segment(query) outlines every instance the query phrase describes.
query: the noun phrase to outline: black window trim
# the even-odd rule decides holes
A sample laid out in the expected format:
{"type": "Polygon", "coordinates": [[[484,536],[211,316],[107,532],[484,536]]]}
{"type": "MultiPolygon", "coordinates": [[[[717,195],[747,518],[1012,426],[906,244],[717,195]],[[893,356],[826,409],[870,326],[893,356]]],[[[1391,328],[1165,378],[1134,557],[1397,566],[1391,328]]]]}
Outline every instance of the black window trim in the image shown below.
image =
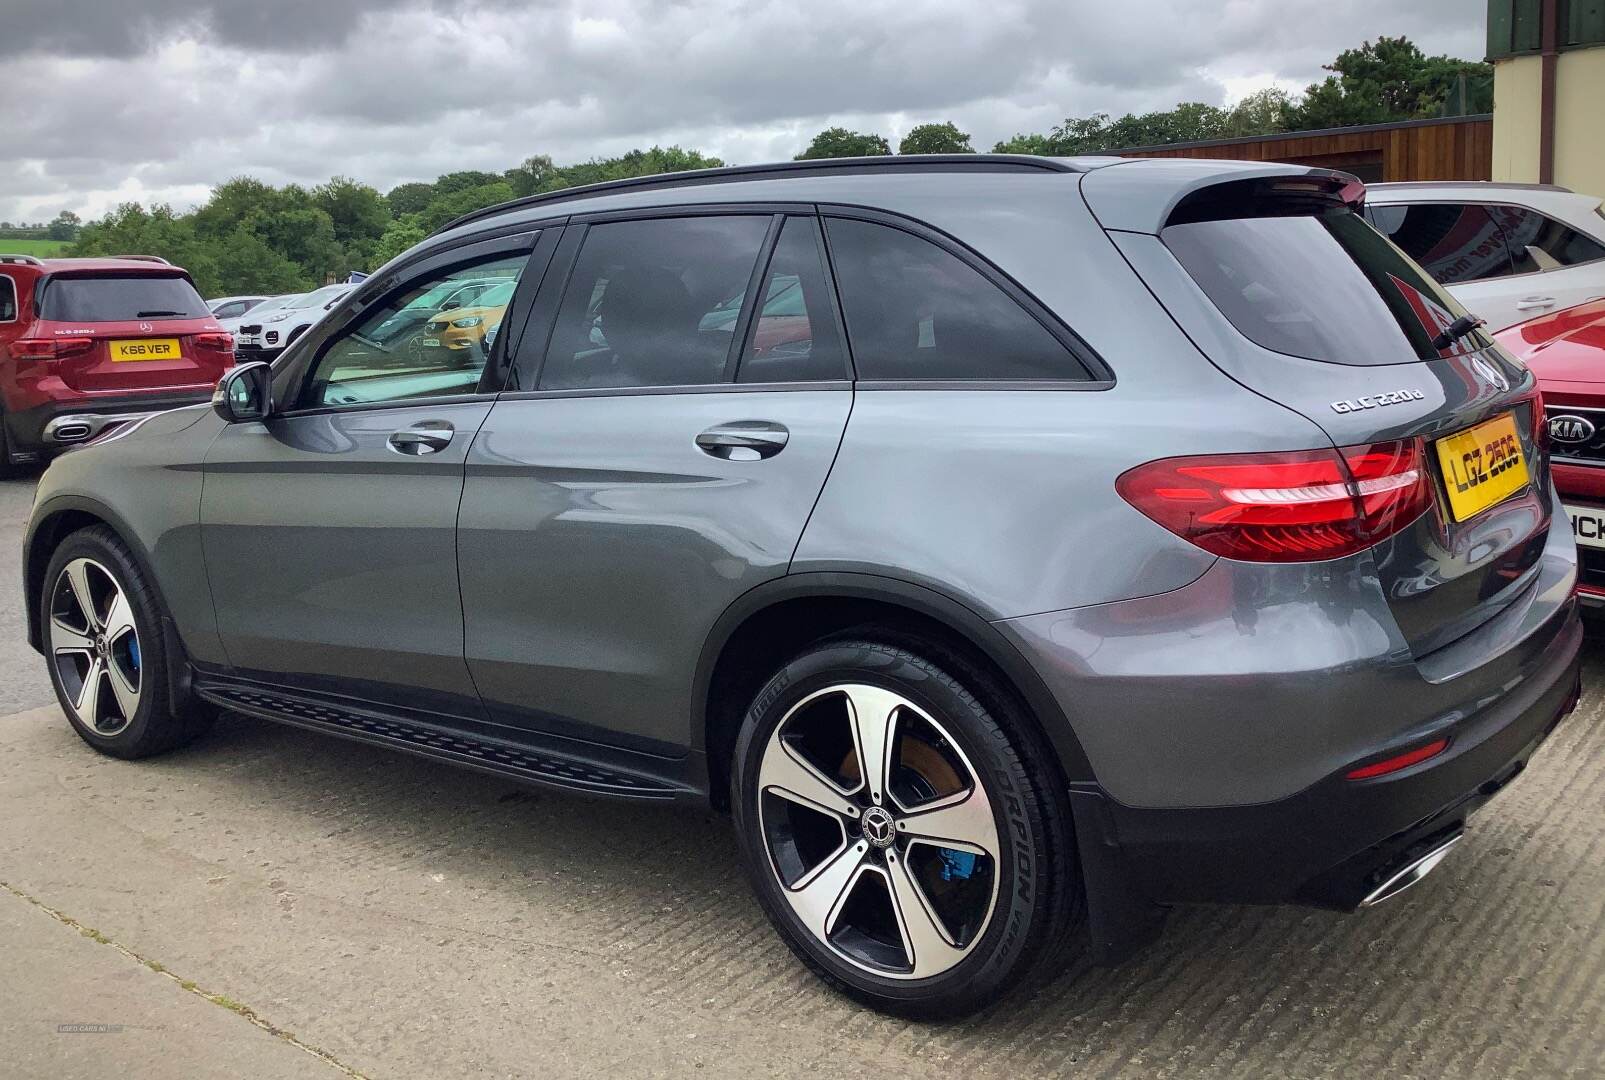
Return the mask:
{"type": "MultiPolygon", "coordinates": [[[[509,310],[510,316],[526,292],[532,297],[538,291],[558,241],[542,244],[551,231],[523,223],[519,226],[455,239],[450,244],[433,246],[387,272],[371,285],[366,282],[346,296],[317,329],[315,340],[311,332],[294,344],[303,346],[290,365],[274,376],[274,401],[297,401],[308,379],[328,350],[345,337],[352,324],[379,304],[418,282],[423,276],[491,259],[503,251],[510,257],[524,251],[528,256],[509,310]]],[[[500,332],[481,373],[479,387],[471,393],[370,402],[309,406],[275,410],[272,419],[341,413],[424,407],[493,400],[500,393],[506,372],[497,355],[506,350],[506,337],[500,332]]]]}
{"type": "MultiPolygon", "coordinates": [[[[851,219],[892,227],[931,243],[960,260],[1006,294],[1060,343],[1087,374],[1084,378],[925,380],[915,379],[855,380],[856,390],[1059,390],[1100,392],[1114,388],[1117,377],[1099,353],[1028,290],[985,257],[955,237],[916,219],[881,209],[848,204],[819,204],[818,208],[829,249],[829,218],[851,219]]],[[[832,280],[836,281],[832,251],[832,280]]]]}
{"type": "MultiPolygon", "coordinates": [[[[762,268],[750,290],[759,302],[767,302],[767,295],[759,296],[768,278],[774,255],[787,221],[792,218],[812,221],[812,238],[825,280],[825,289],[843,355],[844,377],[849,384],[856,381],[856,369],[853,362],[835,276],[832,270],[823,218],[811,207],[808,211],[796,211],[777,216],[775,234],[767,245],[761,262],[762,268]]],[[[755,304],[741,338],[731,382],[740,383],[740,362],[745,359],[753,343],[761,310],[761,304],[755,304]]],[[[841,380],[776,381],[767,383],[755,380],[746,384],[752,386],[791,386],[807,383],[836,382],[841,380]]]]}
{"type": "MultiPolygon", "coordinates": [[[[1501,236],[1512,265],[1516,264],[1518,257],[1504,228],[1491,213],[1491,207],[1503,207],[1532,213],[1581,235],[1605,248],[1604,240],[1540,209],[1504,200],[1480,200],[1464,198],[1433,197],[1416,199],[1367,203],[1368,216],[1373,207],[1381,208],[1397,206],[1406,208],[1421,205],[1476,206],[1486,213],[1501,236]]],[[[1514,272],[1476,281],[1456,283],[1457,286],[1482,284],[1486,282],[1528,277],[1605,263],[1605,254],[1597,258],[1554,268],[1514,272]]]]}

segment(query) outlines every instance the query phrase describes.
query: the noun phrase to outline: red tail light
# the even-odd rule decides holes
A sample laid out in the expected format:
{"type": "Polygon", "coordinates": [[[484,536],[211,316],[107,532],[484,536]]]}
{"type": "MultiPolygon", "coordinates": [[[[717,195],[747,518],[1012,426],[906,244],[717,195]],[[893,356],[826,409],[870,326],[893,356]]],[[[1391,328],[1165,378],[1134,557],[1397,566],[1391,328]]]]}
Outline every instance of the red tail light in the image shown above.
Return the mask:
{"type": "Polygon", "coordinates": [[[1333,450],[1170,458],[1145,464],[1122,473],[1115,484],[1120,495],[1157,523],[1210,553],[1247,562],[1315,562],[1354,554],[1405,528],[1430,505],[1432,488],[1418,439],[1333,450]]]}
{"type": "Polygon", "coordinates": [[[234,340],[231,333],[226,332],[208,332],[194,335],[192,341],[197,348],[229,352],[234,351],[234,340]]]}
{"type": "Polygon", "coordinates": [[[70,336],[50,339],[19,339],[8,346],[12,358],[18,360],[43,361],[60,359],[87,352],[94,347],[94,339],[87,337],[70,336]]]}
{"type": "Polygon", "coordinates": [[[1546,409],[1541,389],[1535,390],[1531,400],[1533,438],[1541,452],[1547,452],[1550,447],[1550,439],[1547,423],[1546,409]]]}

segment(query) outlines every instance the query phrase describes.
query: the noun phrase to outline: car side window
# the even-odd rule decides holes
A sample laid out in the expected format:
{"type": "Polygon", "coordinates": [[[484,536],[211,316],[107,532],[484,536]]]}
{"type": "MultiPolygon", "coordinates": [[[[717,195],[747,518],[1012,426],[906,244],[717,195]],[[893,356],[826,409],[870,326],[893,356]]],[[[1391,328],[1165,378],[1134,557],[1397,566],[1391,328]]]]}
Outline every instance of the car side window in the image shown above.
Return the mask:
{"type": "Polygon", "coordinates": [[[318,408],[444,397],[476,392],[498,326],[505,315],[529,256],[521,254],[458,266],[412,283],[367,311],[322,353],[305,381],[297,402],[299,408],[318,408]],[[464,285],[484,285],[467,300],[462,299],[464,285]]]}
{"type": "Polygon", "coordinates": [[[764,215],[719,215],[619,221],[589,227],[563,294],[538,381],[538,389],[620,388],[711,384],[727,381],[730,350],[749,283],[771,219],[764,215]]]}
{"type": "Polygon", "coordinates": [[[1432,204],[1377,205],[1370,208],[1371,222],[1440,284],[1449,285],[1505,276],[1515,272],[1500,229],[1484,207],[1470,204],[1432,204]]]}
{"type": "Polygon", "coordinates": [[[235,301],[220,306],[213,312],[214,316],[219,319],[234,318],[244,314],[248,310],[248,306],[245,302],[235,301]]]}
{"type": "Polygon", "coordinates": [[[817,219],[810,217],[788,217],[774,249],[760,294],[764,299],[745,347],[737,376],[739,382],[783,382],[836,380],[848,378],[845,351],[830,295],[817,219]]]}
{"type": "Polygon", "coordinates": [[[1518,272],[1523,273],[1561,268],[1605,258],[1605,247],[1590,237],[1536,211],[1521,207],[1495,204],[1487,209],[1504,230],[1510,251],[1518,272]]]}
{"type": "Polygon", "coordinates": [[[830,218],[827,225],[831,256],[858,378],[866,380],[1081,380],[1089,377],[1085,367],[1041,322],[981,272],[935,243],[895,227],[846,218],[830,218]]]}
{"type": "Polygon", "coordinates": [[[0,275],[0,322],[12,322],[17,318],[17,303],[14,282],[9,276],[0,275]]]}

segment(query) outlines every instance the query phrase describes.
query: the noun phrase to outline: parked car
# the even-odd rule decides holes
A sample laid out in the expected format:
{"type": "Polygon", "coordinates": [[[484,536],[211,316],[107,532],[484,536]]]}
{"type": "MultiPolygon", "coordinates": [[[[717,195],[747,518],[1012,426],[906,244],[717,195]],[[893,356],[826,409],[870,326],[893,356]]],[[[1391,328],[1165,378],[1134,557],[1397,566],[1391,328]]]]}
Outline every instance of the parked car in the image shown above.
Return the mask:
{"type": "Polygon", "coordinates": [[[153,412],[205,400],[234,357],[232,340],[205,306],[186,271],[155,257],[53,258],[0,254],[0,469],[35,461],[153,412]]]}
{"type": "Polygon", "coordinates": [[[230,318],[218,318],[219,324],[232,334],[238,335],[244,323],[260,323],[270,314],[281,310],[305,294],[285,294],[280,296],[266,298],[243,315],[230,318]]]}
{"type": "Polygon", "coordinates": [[[1440,863],[1485,801],[1516,775],[1580,694],[1576,552],[1551,481],[1535,377],[1485,336],[1457,302],[1364,221],[1353,177],[1290,164],[959,155],[797,163],[628,180],[534,197],[468,215],[383,268],[271,365],[246,363],[222,380],[212,409],[169,414],[56,462],[42,483],[25,542],[28,624],[71,725],[97,751],[133,759],[185,743],[225,708],[566,791],[729,808],[752,888],[801,962],[856,999],[903,1014],[949,1015],[977,1008],[1076,947],[1110,961],[1153,933],[1155,905],[1186,901],[1298,902],[1351,910],[1392,898],[1440,863]],[[396,370],[371,332],[452,275],[471,270],[518,281],[489,353],[396,370]],[[765,318],[784,318],[786,347],[755,357],[765,318]],[[708,316],[743,296],[729,328],[708,316]]]}
{"type": "Polygon", "coordinates": [[[263,313],[260,319],[252,318],[240,327],[236,336],[236,348],[241,359],[270,361],[322,319],[337,303],[358,286],[342,283],[328,285],[286,302],[283,306],[269,313],[263,313]]]}
{"type": "Polygon", "coordinates": [[[455,355],[457,363],[482,362],[482,351],[487,330],[500,324],[515,290],[516,282],[507,282],[483,291],[479,297],[466,306],[443,310],[431,318],[422,328],[421,343],[424,363],[434,362],[431,353],[455,355]]]}
{"type": "Polygon", "coordinates": [[[212,314],[220,320],[239,318],[270,297],[257,295],[259,296],[231,296],[207,300],[206,303],[212,314]]]}
{"type": "Polygon", "coordinates": [[[1554,483],[1563,500],[1579,550],[1580,594],[1584,603],[1592,607],[1605,606],[1605,301],[1594,301],[1511,327],[1498,334],[1499,342],[1538,375],[1546,407],[1554,483]]]}
{"type": "Polygon", "coordinates": [[[1375,225],[1418,262],[1472,313],[1486,319],[1490,330],[1498,330],[1543,314],[1605,296],[1605,222],[1599,197],[1581,195],[1559,186],[1476,182],[1420,182],[1371,185],[1367,194],[1367,214],[1375,225]]]}

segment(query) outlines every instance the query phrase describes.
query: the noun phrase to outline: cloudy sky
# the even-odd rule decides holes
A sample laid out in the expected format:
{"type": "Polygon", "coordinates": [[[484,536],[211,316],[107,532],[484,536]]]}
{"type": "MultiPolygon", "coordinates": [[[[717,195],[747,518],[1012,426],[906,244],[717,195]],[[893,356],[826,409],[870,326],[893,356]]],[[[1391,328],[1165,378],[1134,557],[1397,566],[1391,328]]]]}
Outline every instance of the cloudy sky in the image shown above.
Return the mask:
{"type": "Polygon", "coordinates": [[[1477,59],[1485,48],[1482,0],[1118,0],[556,0],[2,0],[0,68],[8,99],[0,111],[0,220],[43,220],[69,208],[89,218],[127,200],[193,205],[217,182],[239,174],[310,184],[343,173],[381,188],[466,167],[500,171],[537,152],[566,163],[657,143],[702,149],[733,163],[789,158],[823,127],[839,124],[896,137],[920,121],[952,119],[982,148],[1019,131],[1044,131],[1068,115],[1167,108],[1184,99],[1224,104],[1264,85],[1301,89],[1339,50],[1380,34],[1407,35],[1428,51],[1477,59]]]}

